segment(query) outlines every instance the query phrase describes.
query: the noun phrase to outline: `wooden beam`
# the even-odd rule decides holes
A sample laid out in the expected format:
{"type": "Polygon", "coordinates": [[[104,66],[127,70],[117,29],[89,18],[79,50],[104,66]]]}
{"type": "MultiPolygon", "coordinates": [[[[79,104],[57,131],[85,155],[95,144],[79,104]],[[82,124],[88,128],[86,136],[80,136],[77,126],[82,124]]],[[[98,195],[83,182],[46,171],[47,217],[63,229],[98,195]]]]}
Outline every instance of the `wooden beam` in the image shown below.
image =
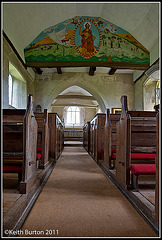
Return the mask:
{"type": "Polygon", "coordinates": [[[26,62],[26,66],[29,67],[49,68],[60,67],[106,67],[118,69],[125,69],[142,70],[146,70],[149,68],[149,64],[147,63],[134,63],[116,62],[100,62],[80,61],[66,61],[68,62],[63,61],[57,62],[59,61],[43,61],[37,62],[31,61],[33,62],[26,62]]]}
{"type": "Polygon", "coordinates": [[[39,68],[35,68],[37,73],[41,75],[43,71],[39,68]]]}
{"type": "Polygon", "coordinates": [[[62,74],[62,72],[61,67],[57,67],[57,72],[58,74],[62,74]]]}
{"type": "Polygon", "coordinates": [[[112,68],[111,68],[108,74],[111,75],[113,75],[116,71],[118,69],[112,68]]]}
{"type": "Polygon", "coordinates": [[[93,76],[95,71],[96,71],[96,67],[91,66],[93,67],[91,67],[90,65],[89,75],[92,76],[93,76]]]}

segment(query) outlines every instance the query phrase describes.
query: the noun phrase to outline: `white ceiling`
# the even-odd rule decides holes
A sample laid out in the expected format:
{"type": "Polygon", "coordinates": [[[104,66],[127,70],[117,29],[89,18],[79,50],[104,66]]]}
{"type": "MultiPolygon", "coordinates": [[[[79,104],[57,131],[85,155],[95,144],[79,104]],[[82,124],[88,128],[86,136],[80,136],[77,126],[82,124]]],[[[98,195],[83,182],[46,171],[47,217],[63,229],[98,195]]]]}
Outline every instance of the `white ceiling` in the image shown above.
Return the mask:
{"type": "MultiPolygon", "coordinates": [[[[9,38],[24,61],[24,48],[31,42],[45,29],[56,24],[76,16],[84,16],[101,17],[108,21],[117,25],[124,29],[133,35],[146,49],[150,51],[159,38],[159,26],[160,18],[159,20],[160,2],[104,2],[100,1],[100,2],[51,2],[2,2],[2,28],[9,38]]],[[[82,68],[66,68],[62,69],[62,72],[70,71],[89,72],[89,68],[80,67],[82,68]]],[[[109,69],[100,67],[96,69],[96,72],[108,73],[109,69]]],[[[124,69],[122,70],[117,70],[116,73],[132,73],[135,71],[124,69]]],[[[54,72],[57,71],[56,68],[47,68],[42,71],[54,72]]]]}
{"type": "Polygon", "coordinates": [[[93,99],[88,99],[83,97],[86,96],[91,97],[93,98],[91,94],[89,92],[78,86],[75,85],[68,88],[59,94],[59,97],[62,97],[58,99],[57,98],[52,102],[52,106],[59,106],[66,103],[66,105],[77,105],[79,104],[83,106],[83,105],[87,107],[98,107],[99,105],[97,101],[93,99]],[[67,96],[68,94],[68,99],[64,99],[64,96],[67,96]]]}
{"type": "Polygon", "coordinates": [[[92,96],[90,93],[78,86],[74,86],[70,87],[65,90],[58,95],[63,95],[71,92],[72,93],[76,92],[74,93],[80,93],[87,96],[92,96]]]}
{"type": "Polygon", "coordinates": [[[45,29],[72,17],[79,16],[92,16],[101,17],[108,21],[113,23],[131,33],[149,52],[157,40],[159,36],[159,16],[160,2],[108,2],[85,2],[80,3],[76,2],[72,3],[64,2],[2,2],[2,16],[3,14],[2,23],[2,28],[5,32],[23,59],[24,61],[24,48],[31,42],[45,29]]]}

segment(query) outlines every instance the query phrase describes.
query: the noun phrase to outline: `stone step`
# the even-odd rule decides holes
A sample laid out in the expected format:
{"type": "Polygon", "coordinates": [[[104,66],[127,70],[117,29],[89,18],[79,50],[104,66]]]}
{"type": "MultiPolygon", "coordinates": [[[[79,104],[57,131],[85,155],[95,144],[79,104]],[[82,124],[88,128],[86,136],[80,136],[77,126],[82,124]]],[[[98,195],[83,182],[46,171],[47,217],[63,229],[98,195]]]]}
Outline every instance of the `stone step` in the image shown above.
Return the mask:
{"type": "Polygon", "coordinates": [[[83,142],[81,141],[64,141],[64,147],[83,147],[83,142]]]}

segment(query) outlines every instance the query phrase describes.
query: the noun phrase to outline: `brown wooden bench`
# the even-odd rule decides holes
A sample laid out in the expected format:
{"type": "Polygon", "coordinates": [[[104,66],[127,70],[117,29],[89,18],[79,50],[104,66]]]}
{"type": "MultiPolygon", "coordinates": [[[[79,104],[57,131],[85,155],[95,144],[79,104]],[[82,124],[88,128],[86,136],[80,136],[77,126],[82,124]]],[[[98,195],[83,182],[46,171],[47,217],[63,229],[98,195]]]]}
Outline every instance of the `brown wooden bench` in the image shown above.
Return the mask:
{"type": "Polygon", "coordinates": [[[159,140],[160,132],[159,115],[159,110],[158,108],[158,112],[156,116],[156,177],[155,194],[155,219],[159,224],[159,176],[160,178],[159,171],[159,163],[160,147],[160,142],[159,140]]]}
{"type": "Polygon", "coordinates": [[[64,146],[64,125],[61,119],[57,113],[48,113],[48,118],[49,136],[49,145],[50,151],[49,156],[54,159],[55,163],[59,157],[63,150],[64,146]]]}
{"type": "Polygon", "coordinates": [[[47,108],[46,110],[45,108],[43,113],[35,113],[34,112],[38,127],[37,138],[37,153],[40,153],[41,155],[41,160],[40,158],[39,163],[38,168],[43,169],[45,169],[47,166],[49,162],[49,136],[48,119],[48,115],[47,108]]]}
{"type": "Polygon", "coordinates": [[[20,110],[14,109],[3,109],[3,169],[5,173],[9,172],[13,172],[18,173],[19,179],[19,193],[27,193],[33,184],[36,176],[36,155],[37,133],[37,123],[33,111],[33,100],[32,95],[28,95],[28,100],[27,109],[20,110]]]}
{"type": "Polygon", "coordinates": [[[104,134],[105,116],[107,115],[103,114],[99,113],[100,114],[96,114],[92,120],[90,122],[90,147],[89,145],[90,152],[89,152],[93,159],[98,163],[99,160],[103,160],[103,151],[102,151],[104,148],[104,134]]]}
{"type": "Polygon", "coordinates": [[[121,100],[122,106],[122,110],[120,120],[116,125],[117,131],[117,137],[116,160],[116,178],[123,187],[127,188],[131,188],[132,184],[130,180],[130,170],[131,164],[155,164],[156,152],[156,116],[157,112],[149,111],[128,111],[127,96],[122,96],[121,100]]]}
{"type": "Polygon", "coordinates": [[[106,112],[106,117],[104,131],[104,164],[110,169],[114,169],[115,167],[115,162],[116,156],[114,159],[114,153],[116,153],[116,141],[117,143],[116,134],[116,124],[120,119],[120,114],[110,114],[110,110],[108,108],[106,112]]]}
{"type": "Polygon", "coordinates": [[[88,153],[90,150],[90,122],[88,122],[84,124],[83,129],[83,146],[86,150],[88,153]]]}

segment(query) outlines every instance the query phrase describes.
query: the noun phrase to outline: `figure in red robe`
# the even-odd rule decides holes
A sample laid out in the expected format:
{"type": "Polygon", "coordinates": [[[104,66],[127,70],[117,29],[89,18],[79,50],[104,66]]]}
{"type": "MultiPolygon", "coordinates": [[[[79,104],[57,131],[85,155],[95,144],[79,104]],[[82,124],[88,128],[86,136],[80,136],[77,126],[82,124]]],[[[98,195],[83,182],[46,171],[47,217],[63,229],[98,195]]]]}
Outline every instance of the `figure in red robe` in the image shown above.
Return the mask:
{"type": "Polygon", "coordinates": [[[93,36],[92,31],[88,28],[90,28],[90,23],[87,22],[85,25],[86,29],[85,28],[82,32],[81,28],[82,28],[80,25],[80,29],[79,33],[82,37],[82,48],[86,49],[87,51],[87,52],[91,53],[94,52],[94,41],[95,37],[93,36]]]}

